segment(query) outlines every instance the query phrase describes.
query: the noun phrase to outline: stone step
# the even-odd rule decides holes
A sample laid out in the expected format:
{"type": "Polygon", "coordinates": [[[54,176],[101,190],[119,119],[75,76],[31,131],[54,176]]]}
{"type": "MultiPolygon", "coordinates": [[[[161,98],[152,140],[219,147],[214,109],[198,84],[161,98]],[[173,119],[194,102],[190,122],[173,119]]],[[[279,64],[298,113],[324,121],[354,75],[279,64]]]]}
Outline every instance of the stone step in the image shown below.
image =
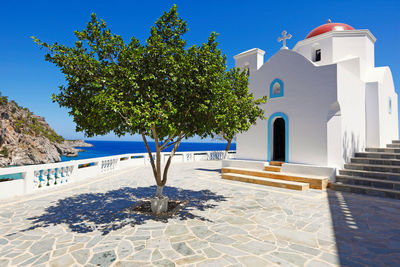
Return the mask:
{"type": "Polygon", "coordinates": [[[387,144],[387,148],[400,148],[400,144],[396,143],[392,144],[387,144]]]}
{"type": "Polygon", "coordinates": [[[395,144],[400,144],[400,140],[392,140],[392,143],[395,144]]]}
{"type": "Polygon", "coordinates": [[[400,174],[398,173],[377,172],[373,171],[353,170],[352,170],[339,170],[339,175],[344,175],[361,177],[378,179],[400,181],[400,174]]]}
{"type": "Polygon", "coordinates": [[[226,167],[221,169],[221,173],[233,173],[252,176],[267,178],[282,180],[298,182],[304,183],[308,183],[310,188],[317,189],[326,189],[328,182],[328,177],[308,175],[307,176],[294,174],[291,173],[275,172],[258,170],[254,169],[239,168],[233,167],[226,167]]]}
{"type": "Polygon", "coordinates": [[[266,171],[279,172],[281,171],[281,167],[277,166],[265,166],[264,169],[266,171]]]}
{"type": "Polygon", "coordinates": [[[278,161],[270,161],[269,164],[271,166],[282,166],[284,162],[278,161]]]}
{"type": "Polygon", "coordinates": [[[385,159],[399,159],[400,161],[400,154],[393,153],[377,152],[356,152],[355,155],[356,158],[360,157],[361,158],[368,158],[385,159]]]}
{"type": "Polygon", "coordinates": [[[289,181],[273,179],[256,177],[254,176],[235,173],[224,173],[220,176],[224,179],[225,179],[244,182],[263,185],[276,187],[289,189],[296,190],[305,190],[309,189],[309,184],[305,183],[289,181]]]}
{"type": "Polygon", "coordinates": [[[344,169],[351,170],[360,170],[376,172],[381,172],[396,173],[400,173],[400,166],[395,166],[379,165],[363,164],[351,163],[349,164],[344,164],[344,169]]]}
{"type": "Polygon", "coordinates": [[[343,184],[359,185],[379,188],[383,188],[395,190],[400,190],[400,181],[386,180],[369,178],[352,176],[341,175],[337,175],[336,178],[336,182],[339,182],[343,184]]]}
{"type": "Polygon", "coordinates": [[[369,158],[365,158],[357,157],[351,159],[351,163],[361,164],[376,165],[395,166],[400,166],[400,160],[392,159],[383,159],[369,158]]]}
{"type": "Polygon", "coordinates": [[[334,190],[353,193],[362,194],[373,196],[392,198],[396,199],[400,199],[400,191],[396,190],[387,189],[381,188],[376,188],[367,186],[343,184],[339,182],[335,182],[337,183],[330,183],[328,187],[334,190]]]}
{"type": "Polygon", "coordinates": [[[365,151],[368,152],[377,152],[394,153],[400,153],[400,148],[365,148],[365,151]]]}

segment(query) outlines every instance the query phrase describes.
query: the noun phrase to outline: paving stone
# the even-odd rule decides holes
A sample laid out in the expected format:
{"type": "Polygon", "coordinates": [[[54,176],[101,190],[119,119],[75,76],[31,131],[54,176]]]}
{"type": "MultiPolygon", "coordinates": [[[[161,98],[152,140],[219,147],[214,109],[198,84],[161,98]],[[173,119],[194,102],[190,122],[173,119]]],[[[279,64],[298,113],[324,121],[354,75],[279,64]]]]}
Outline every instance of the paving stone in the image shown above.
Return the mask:
{"type": "Polygon", "coordinates": [[[172,244],[172,248],[176,250],[176,251],[184,256],[187,256],[195,254],[192,249],[187,246],[186,243],[182,242],[180,243],[178,243],[172,244]]]}
{"type": "Polygon", "coordinates": [[[162,259],[163,257],[159,250],[157,249],[155,249],[152,254],[151,259],[152,262],[155,261],[162,259]]]}
{"type": "Polygon", "coordinates": [[[243,257],[238,257],[238,259],[244,266],[257,267],[259,266],[260,267],[270,266],[270,262],[267,261],[257,257],[253,256],[241,256],[243,257]]]}
{"type": "Polygon", "coordinates": [[[291,244],[289,247],[294,250],[295,250],[306,253],[312,255],[316,255],[320,254],[320,250],[312,248],[298,244],[291,244]]]}
{"type": "Polygon", "coordinates": [[[84,247],[84,244],[82,243],[79,243],[75,244],[69,248],[68,252],[70,253],[74,251],[78,250],[84,247]]]}
{"type": "Polygon", "coordinates": [[[49,261],[50,257],[50,252],[48,252],[46,253],[40,257],[37,261],[34,262],[34,265],[37,265],[42,264],[49,261]]]}
{"type": "Polygon", "coordinates": [[[209,230],[207,226],[193,226],[195,227],[191,227],[191,230],[197,237],[202,238],[206,238],[212,234],[213,234],[213,232],[209,230]]]}
{"type": "Polygon", "coordinates": [[[175,263],[170,260],[166,259],[164,259],[157,261],[151,263],[155,266],[164,267],[172,267],[176,266],[175,263]]]}
{"type": "Polygon", "coordinates": [[[104,238],[101,236],[94,236],[86,245],[85,247],[87,248],[91,248],[101,241],[104,238]]]}
{"type": "Polygon", "coordinates": [[[55,259],[50,262],[50,266],[53,267],[57,267],[70,266],[74,264],[74,261],[71,255],[67,254],[59,258],[55,259]]]}
{"type": "Polygon", "coordinates": [[[204,252],[208,258],[216,258],[220,256],[221,254],[221,253],[217,251],[210,247],[203,249],[204,252]]]}
{"type": "Polygon", "coordinates": [[[284,228],[280,228],[278,229],[274,229],[272,230],[277,239],[281,241],[286,241],[290,243],[293,243],[305,245],[311,247],[318,248],[318,246],[315,234],[311,233],[298,231],[284,228]]]}
{"type": "Polygon", "coordinates": [[[52,257],[58,257],[63,255],[67,253],[68,249],[68,247],[63,247],[65,248],[61,248],[59,249],[53,250],[52,255],[52,257]]]}
{"type": "Polygon", "coordinates": [[[235,248],[218,244],[210,244],[212,248],[224,254],[226,254],[234,257],[238,256],[247,255],[249,254],[241,250],[239,250],[235,248]]]}
{"type": "Polygon", "coordinates": [[[231,224],[236,225],[255,224],[251,221],[242,217],[228,216],[226,217],[224,217],[223,220],[231,224]]]}
{"type": "Polygon", "coordinates": [[[52,249],[55,239],[48,239],[44,240],[41,240],[36,242],[31,246],[30,251],[32,253],[35,255],[43,254],[44,253],[52,250],[52,249]]]}
{"type": "Polygon", "coordinates": [[[143,249],[132,256],[132,259],[138,261],[142,261],[149,262],[151,256],[152,250],[148,249],[143,249]]]}
{"type": "Polygon", "coordinates": [[[223,244],[227,245],[235,242],[237,241],[233,239],[219,234],[215,234],[213,235],[207,239],[208,242],[215,243],[223,244]]]}
{"type": "Polygon", "coordinates": [[[119,259],[123,259],[128,256],[132,254],[133,252],[133,248],[130,242],[125,240],[124,240],[120,242],[117,248],[117,254],[119,259]]]}
{"type": "Polygon", "coordinates": [[[175,236],[187,234],[189,232],[186,226],[184,225],[168,225],[165,231],[165,235],[170,236],[175,236]]]}
{"type": "Polygon", "coordinates": [[[108,266],[116,260],[116,256],[114,251],[110,250],[110,251],[101,252],[93,255],[91,259],[90,258],[90,263],[99,266],[108,266]]]}
{"type": "Polygon", "coordinates": [[[192,239],[194,240],[190,240],[186,243],[190,244],[188,245],[195,250],[203,249],[204,248],[208,246],[209,246],[209,242],[197,239],[192,239]]]}
{"type": "MultiPolygon", "coordinates": [[[[396,222],[400,221],[400,202],[384,200],[341,193],[342,201],[335,192],[311,190],[299,192],[221,180],[218,172],[203,171],[207,169],[219,169],[221,162],[209,162],[172,164],[170,172],[169,190],[183,193],[188,198],[192,189],[198,202],[189,204],[182,213],[167,220],[154,220],[148,216],[140,217],[137,224],[127,225],[118,229],[120,221],[118,207],[129,197],[142,197],[129,194],[139,188],[153,187],[153,180],[144,178],[151,176],[151,167],[138,167],[122,175],[115,175],[91,178],[89,182],[80,181],[48,192],[44,195],[16,204],[5,200],[0,201],[1,213],[12,212],[12,218],[0,218],[0,266],[15,265],[48,266],[63,258],[66,262],[72,259],[75,265],[96,266],[92,256],[112,251],[115,259],[110,263],[108,256],[99,264],[118,266],[173,266],[180,263],[189,266],[240,266],[251,264],[260,259],[267,262],[266,266],[291,266],[295,265],[324,266],[338,265],[338,253],[342,257],[340,263],[344,266],[375,266],[399,264],[399,255],[395,249],[400,243],[400,231],[396,222]],[[88,223],[95,228],[83,234],[67,224],[50,221],[58,218],[47,211],[59,209],[62,201],[80,197],[107,196],[107,205],[91,206],[89,212],[99,212],[98,221],[88,223]],[[101,216],[109,207],[117,217],[115,221],[109,216],[101,216]],[[37,223],[30,219],[42,217],[51,220],[37,223]],[[16,265],[11,262],[21,256],[25,258],[16,265]],[[102,226],[114,230],[105,233],[102,226]],[[63,190],[70,185],[73,190],[63,190]]],[[[83,206],[75,211],[78,219],[86,204],[84,199],[83,206]]],[[[70,201],[63,209],[68,208],[71,213],[75,210],[70,201]]],[[[151,188],[151,196],[155,188],[151,188]]]]}
{"type": "Polygon", "coordinates": [[[220,234],[225,235],[231,236],[232,235],[241,235],[248,234],[247,232],[242,229],[238,227],[233,226],[223,224],[225,225],[219,225],[215,227],[211,227],[211,230],[220,234]]]}
{"type": "MultiPolygon", "coordinates": [[[[31,264],[37,260],[40,256],[41,255],[37,255],[37,256],[32,257],[27,260],[23,262],[18,264],[18,266],[31,266],[31,264]]],[[[0,262],[0,266],[8,266],[6,265],[2,265],[1,263],[1,259],[0,262]]]]}
{"type": "Polygon", "coordinates": [[[197,263],[202,261],[205,260],[205,257],[201,255],[195,255],[193,256],[187,257],[180,259],[179,258],[176,262],[177,265],[183,265],[188,266],[190,264],[197,263]]]}
{"type": "Polygon", "coordinates": [[[276,249],[276,246],[269,243],[258,241],[253,240],[251,241],[246,243],[242,243],[233,245],[234,247],[245,251],[256,255],[261,255],[268,252],[276,249]]]}
{"type": "Polygon", "coordinates": [[[326,263],[327,262],[323,262],[318,260],[312,260],[309,262],[304,266],[309,267],[331,267],[331,265],[326,263]]]}
{"type": "Polygon", "coordinates": [[[11,264],[13,265],[17,265],[22,262],[32,257],[32,255],[28,253],[23,253],[25,254],[20,255],[13,259],[12,258],[11,264]]]}
{"type": "Polygon", "coordinates": [[[73,258],[80,264],[85,264],[87,261],[90,255],[90,250],[88,249],[82,249],[72,252],[72,254],[73,258]]]}
{"type": "Polygon", "coordinates": [[[271,254],[286,261],[290,262],[296,265],[297,266],[304,266],[304,264],[307,260],[306,258],[297,254],[292,253],[278,252],[272,252],[271,254]]]}
{"type": "MultiPolygon", "coordinates": [[[[320,257],[320,259],[332,264],[339,265],[340,265],[340,260],[338,256],[324,252],[320,257]]],[[[398,249],[397,251],[399,251],[398,249]]]]}

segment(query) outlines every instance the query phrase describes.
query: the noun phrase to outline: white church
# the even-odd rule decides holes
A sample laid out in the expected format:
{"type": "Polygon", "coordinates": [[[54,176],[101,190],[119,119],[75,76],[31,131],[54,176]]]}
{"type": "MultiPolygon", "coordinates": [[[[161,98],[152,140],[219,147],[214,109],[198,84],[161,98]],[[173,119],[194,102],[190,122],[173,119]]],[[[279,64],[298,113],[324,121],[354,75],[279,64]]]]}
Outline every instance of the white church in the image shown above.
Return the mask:
{"type": "Polygon", "coordinates": [[[261,120],[247,132],[237,136],[237,159],[259,161],[280,161],[288,163],[340,168],[358,151],[362,151],[367,147],[382,147],[398,138],[398,99],[395,90],[390,67],[375,67],[374,58],[374,46],[376,39],[369,30],[357,30],[346,24],[329,22],[310,31],[305,39],[298,42],[293,49],[286,48],[286,39],[292,37],[284,32],[279,41],[283,41],[283,47],[265,61],[263,50],[256,48],[246,51],[234,56],[236,67],[247,68],[250,74],[249,90],[257,98],[267,95],[269,100],[262,107],[265,111],[266,120],[261,120]]]}

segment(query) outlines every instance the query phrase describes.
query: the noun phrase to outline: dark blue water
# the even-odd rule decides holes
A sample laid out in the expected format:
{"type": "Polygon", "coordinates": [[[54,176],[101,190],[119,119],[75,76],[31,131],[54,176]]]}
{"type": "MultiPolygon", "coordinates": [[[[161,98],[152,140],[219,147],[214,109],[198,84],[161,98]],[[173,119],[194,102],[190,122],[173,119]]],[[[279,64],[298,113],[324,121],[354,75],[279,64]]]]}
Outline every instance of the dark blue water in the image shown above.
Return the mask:
{"type": "MultiPolygon", "coordinates": [[[[76,157],[62,157],[62,161],[74,160],[108,156],[121,154],[132,153],[147,153],[146,147],[143,142],[139,141],[84,141],[94,145],[93,147],[83,148],[86,152],[79,152],[79,155],[76,157]]],[[[204,151],[225,150],[226,143],[204,143],[182,142],[177,151],[204,151]]],[[[155,152],[155,142],[148,142],[152,152],[155,152]]],[[[229,150],[236,150],[236,144],[232,143],[229,150]]],[[[162,152],[167,152],[171,151],[173,147],[171,146],[162,152]]]]}

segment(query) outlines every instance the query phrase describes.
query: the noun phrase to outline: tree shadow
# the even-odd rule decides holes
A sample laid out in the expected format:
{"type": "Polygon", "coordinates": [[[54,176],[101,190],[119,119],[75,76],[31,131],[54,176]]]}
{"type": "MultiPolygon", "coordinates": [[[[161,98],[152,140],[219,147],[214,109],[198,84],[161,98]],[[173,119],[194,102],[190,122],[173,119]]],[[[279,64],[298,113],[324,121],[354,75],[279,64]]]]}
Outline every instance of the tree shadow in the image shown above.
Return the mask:
{"type": "Polygon", "coordinates": [[[207,218],[194,214],[193,211],[203,211],[207,209],[216,207],[216,202],[227,201],[223,195],[218,195],[209,190],[203,190],[197,191],[172,187],[165,187],[162,193],[170,199],[174,200],[187,201],[186,206],[175,214],[168,217],[145,214],[131,213],[123,212],[128,208],[143,200],[153,197],[156,191],[156,186],[134,188],[126,187],[102,193],[89,193],[81,194],[58,200],[56,204],[45,209],[45,213],[39,216],[28,218],[34,225],[22,231],[26,231],[41,227],[46,227],[52,225],[67,224],[71,231],[82,233],[92,232],[96,230],[101,232],[105,235],[114,230],[119,229],[127,225],[133,226],[142,224],[149,220],[153,220],[167,222],[170,217],[178,218],[181,220],[191,219],[208,220],[207,218]]]}
{"type": "Polygon", "coordinates": [[[341,266],[400,266],[400,201],[396,200],[381,198],[328,190],[328,196],[334,231],[337,249],[341,266]]]}

